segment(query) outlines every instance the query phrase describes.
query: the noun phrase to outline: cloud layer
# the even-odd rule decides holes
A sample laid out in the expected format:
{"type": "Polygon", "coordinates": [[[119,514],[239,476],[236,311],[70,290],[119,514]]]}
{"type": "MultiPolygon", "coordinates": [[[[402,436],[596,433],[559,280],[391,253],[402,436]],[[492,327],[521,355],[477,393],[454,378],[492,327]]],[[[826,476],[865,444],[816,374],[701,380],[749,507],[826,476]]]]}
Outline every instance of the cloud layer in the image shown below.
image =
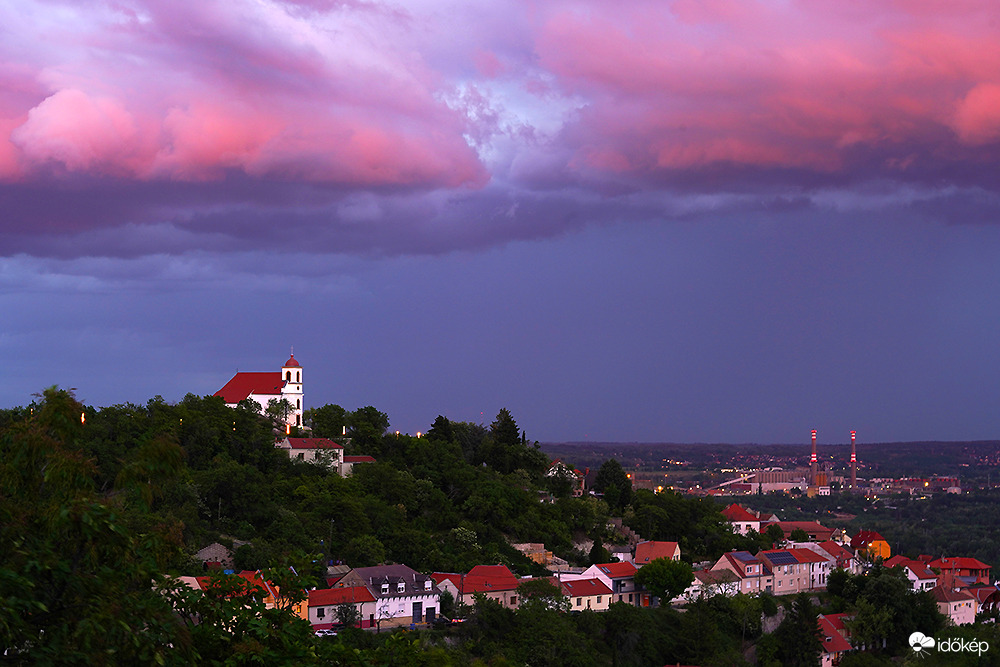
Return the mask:
{"type": "Polygon", "coordinates": [[[179,2],[129,0],[95,5],[53,2],[0,10],[0,196],[5,204],[0,240],[4,254],[126,256],[207,249],[295,249],[292,239],[310,238],[310,251],[365,253],[433,253],[547,236],[607,220],[668,218],[736,203],[758,207],[791,201],[817,207],[825,199],[863,199],[874,186],[897,198],[927,187],[938,204],[959,192],[991,202],[977,221],[994,222],[1000,143],[1000,8],[993,2],[793,2],[737,1],[486,3],[281,2],[179,2]]]}

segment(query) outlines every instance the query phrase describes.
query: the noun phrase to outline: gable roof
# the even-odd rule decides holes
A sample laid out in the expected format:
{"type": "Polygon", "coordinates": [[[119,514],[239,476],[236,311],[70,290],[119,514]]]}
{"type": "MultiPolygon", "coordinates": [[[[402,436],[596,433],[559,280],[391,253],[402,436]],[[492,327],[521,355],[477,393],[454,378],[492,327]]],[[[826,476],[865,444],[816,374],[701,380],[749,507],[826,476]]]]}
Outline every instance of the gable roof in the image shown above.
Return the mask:
{"type": "Polygon", "coordinates": [[[345,455],[343,458],[345,463],[375,462],[377,461],[374,457],[367,455],[345,455]]]}
{"type": "Polygon", "coordinates": [[[740,505],[734,503],[720,512],[730,522],[760,522],[760,518],[754,515],[740,505]]]}
{"type": "MultiPolygon", "coordinates": [[[[806,534],[811,536],[815,535],[818,538],[828,539],[834,531],[834,529],[826,527],[815,521],[780,521],[776,522],[788,538],[796,529],[802,529],[806,534]]],[[[762,524],[762,531],[767,529],[762,524]]]]}
{"type": "Polygon", "coordinates": [[[871,542],[880,541],[884,542],[887,540],[874,530],[862,530],[853,537],[851,539],[850,543],[851,547],[856,549],[871,542]]]}
{"type": "Polygon", "coordinates": [[[343,446],[327,438],[297,438],[289,437],[278,443],[283,449],[287,442],[288,448],[295,449],[304,449],[308,450],[319,449],[343,449],[343,446]]]}
{"type": "Polygon", "coordinates": [[[308,592],[308,606],[313,607],[313,606],[336,605],[347,603],[358,603],[371,602],[375,601],[375,597],[367,587],[361,586],[354,586],[350,587],[312,590],[308,592]]]}
{"type": "Polygon", "coordinates": [[[561,586],[566,595],[572,597],[579,597],[595,595],[609,595],[613,592],[600,579],[594,578],[569,581],[560,581],[561,586]]]}
{"type": "Polygon", "coordinates": [[[963,569],[974,570],[991,569],[991,566],[982,562],[977,559],[968,557],[942,557],[929,563],[929,566],[943,570],[963,569]]]}
{"type": "Polygon", "coordinates": [[[634,576],[638,569],[633,564],[626,562],[615,562],[613,563],[597,564],[596,567],[603,573],[610,578],[625,578],[634,576]]]}
{"type": "Polygon", "coordinates": [[[951,588],[938,585],[930,591],[937,602],[959,602],[971,600],[975,600],[975,597],[963,591],[953,591],[951,588]]]}
{"type": "Polygon", "coordinates": [[[823,637],[821,641],[824,653],[838,653],[852,650],[852,647],[848,641],[842,637],[838,630],[832,622],[821,614],[818,618],[819,627],[823,637]]]}
{"type": "Polygon", "coordinates": [[[672,559],[674,555],[678,550],[678,543],[667,541],[644,541],[636,544],[635,561],[635,566],[641,566],[647,564],[653,560],[660,558],[672,559]]]}
{"type": "Polygon", "coordinates": [[[338,582],[338,587],[346,588],[352,585],[361,585],[368,586],[371,591],[377,598],[388,597],[436,594],[440,593],[433,578],[422,574],[403,564],[391,564],[353,569],[338,582]],[[380,592],[383,584],[389,584],[388,592],[384,595],[380,592]],[[428,579],[431,583],[431,590],[425,589],[425,583],[428,579]],[[403,592],[398,591],[398,586],[401,582],[404,586],[403,592]]]}
{"type": "Polygon", "coordinates": [[[825,563],[833,558],[825,558],[811,549],[801,548],[790,548],[786,550],[795,556],[799,563],[814,563],[816,562],[825,563]]]}
{"type": "Polygon", "coordinates": [[[460,581],[460,590],[463,594],[479,592],[502,591],[514,590],[518,587],[519,582],[514,574],[504,565],[476,565],[460,581]]]}
{"type": "Polygon", "coordinates": [[[253,395],[264,396],[280,396],[285,383],[279,370],[278,372],[238,372],[223,388],[216,392],[213,396],[221,396],[227,404],[234,404],[253,395]]]}

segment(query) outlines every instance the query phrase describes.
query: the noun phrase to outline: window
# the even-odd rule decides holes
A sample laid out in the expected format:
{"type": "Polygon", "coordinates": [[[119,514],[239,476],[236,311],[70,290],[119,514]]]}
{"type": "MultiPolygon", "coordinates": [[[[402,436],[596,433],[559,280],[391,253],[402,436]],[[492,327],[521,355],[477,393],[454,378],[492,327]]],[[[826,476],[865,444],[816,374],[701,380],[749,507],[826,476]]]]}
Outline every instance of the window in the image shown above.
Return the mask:
{"type": "Polygon", "coordinates": [[[427,579],[424,583],[424,590],[429,592],[432,588],[432,583],[430,579],[427,579]]]}
{"type": "Polygon", "coordinates": [[[383,583],[381,587],[381,591],[382,595],[387,595],[389,592],[389,584],[387,583],[383,583]]]}
{"type": "Polygon", "coordinates": [[[405,583],[401,581],[397,585],[397,593],[401,593],[405,592],[405,583]]]}
{"type": "Polygon", "coordinates": [[[511,596],[510,599],[510,603],[512,606],[517,604],[517,596],[511,596]]]}
{"type": "Polygon", "coordinates": [[[321,619],[325,617],[325,608],[323,607],[318,607],[317,610],[317,617],[321,619]]]}
{"type": "Polygon", "coordinates": [[[301,375],[300,371],[297,371],[296,374],[296,382],[300,382],[300,375],[301,375]]]}
{"type": "Polygon", "coordinates": [[[629,602],[632,603],[633,601],[633,594],[630,593],[629,596],[629,602]]]}
{"type": "Polygon", "coordinates": [[[286,381],[291,381],[291,372],[289,371],[287,372],[286,373],[286,381]]]}
{"type": "Polygon", "coordinates": [[[599,605],[600,604],[602,600],[602,596],[598,596],[596,597],[596,601],[599,605]]]}
{"type": "Polygon", "coordinates": [[[582,598],[578,597],[576,601],[576,605],[578,606],[582,606],[582,598]]]}
{"type": "Polygon", "coordinates": [[[301,401],[302,400],[298,399],[296,401],[296,407],[297,409],[301,409],[301,401]]]}

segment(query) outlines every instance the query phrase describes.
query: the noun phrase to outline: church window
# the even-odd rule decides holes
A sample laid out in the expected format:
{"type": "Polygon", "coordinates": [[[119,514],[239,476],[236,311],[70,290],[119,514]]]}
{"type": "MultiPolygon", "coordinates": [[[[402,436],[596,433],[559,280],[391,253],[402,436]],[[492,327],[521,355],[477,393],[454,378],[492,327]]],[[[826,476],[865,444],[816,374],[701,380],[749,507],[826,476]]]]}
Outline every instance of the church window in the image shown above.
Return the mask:
{"type": "Polygon", "coordinates": [[[286,373],[286,381],[291,381],[291,373],[292,372],[288,371],[286,373]]]}
{"type": "Polygon", "coordinates": [[[296,373],[296,382],[301,382],[301,373],[302,372],[298,371],[296,373]]]}
{"type": "Polygon", "coordinates": [[[300,399],[297,399],[296,402],[296,407],[297,409],[301,409],[301,403],[300,399]]]}

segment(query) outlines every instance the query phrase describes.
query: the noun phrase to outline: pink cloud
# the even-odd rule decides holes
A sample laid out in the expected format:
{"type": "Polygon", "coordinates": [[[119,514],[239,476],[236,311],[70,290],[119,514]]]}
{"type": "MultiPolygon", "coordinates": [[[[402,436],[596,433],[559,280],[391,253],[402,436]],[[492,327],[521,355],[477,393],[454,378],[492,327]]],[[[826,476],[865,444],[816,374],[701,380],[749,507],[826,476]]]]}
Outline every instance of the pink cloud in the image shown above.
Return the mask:
{"type": "Polygon", "coordinates": [[[997,141],[1000,137],[1000,85],[993,83],[984,83],[976,86],[959,102],[954,121],[955,130],[962,141],[969,144],[982,144],[997,141]]]}

